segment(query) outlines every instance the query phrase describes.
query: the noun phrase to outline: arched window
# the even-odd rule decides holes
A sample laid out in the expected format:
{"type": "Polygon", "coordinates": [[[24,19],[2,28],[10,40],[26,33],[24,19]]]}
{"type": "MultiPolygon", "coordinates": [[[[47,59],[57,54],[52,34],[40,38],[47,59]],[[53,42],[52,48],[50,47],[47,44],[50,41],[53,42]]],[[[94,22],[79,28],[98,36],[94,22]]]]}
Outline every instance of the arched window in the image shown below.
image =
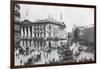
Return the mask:
{"type": "Polygon", "coordinates": [[[52,28],[50,24],[48,27],[48,29],[51,29],[52,28]]]}

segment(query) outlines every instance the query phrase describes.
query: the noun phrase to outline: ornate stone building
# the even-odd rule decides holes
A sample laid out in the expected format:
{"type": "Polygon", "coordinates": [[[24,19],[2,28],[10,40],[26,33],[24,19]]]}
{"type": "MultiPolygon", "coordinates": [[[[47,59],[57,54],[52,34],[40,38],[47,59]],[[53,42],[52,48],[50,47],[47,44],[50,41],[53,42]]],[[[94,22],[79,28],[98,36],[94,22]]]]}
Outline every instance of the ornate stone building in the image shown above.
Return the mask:
{"type": "Polygon", "coordinates": [[[42,48],[55,47],[60,46],[60,42],[63,40],[66,40],[66,38],[63,33],[61,33],[65,31],[64,30],[66,27],[64,23],[65,22],[58,22],[53,20],[47,19],[43,20],[38,20],[35,22],[31,22],[28,20],[24,20],[21,24],[21,35],[20,46],[21,46],[25,49],[28,47],[32,48],[30,49],[35,48],[39,48],[37,49],[42,48]],[[62,34],[63,34],[63,38],[62,39],[62,34]]]}

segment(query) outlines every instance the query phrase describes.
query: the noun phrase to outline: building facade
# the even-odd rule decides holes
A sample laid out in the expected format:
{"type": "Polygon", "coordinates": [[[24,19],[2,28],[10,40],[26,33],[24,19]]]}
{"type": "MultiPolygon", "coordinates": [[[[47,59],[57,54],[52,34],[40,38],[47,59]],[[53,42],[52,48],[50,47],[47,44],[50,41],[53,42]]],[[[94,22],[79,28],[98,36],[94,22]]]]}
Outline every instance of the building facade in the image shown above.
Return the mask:
{"type": "Polygon", "coordinates": [[[15,4],[14,11],[14,38],[15,46],[19,46],[20,40],[20,6],[17,4],[15,4]]]}
{"type": "Polygon", "coordinates": [[[21,24],[21,33],[20,46],[24,48],[22,49],[26,49],[28,47],[32,48],[30,49],[36,48],[40,49],[41,48],[46,49],[44,48],[56,47],[62,45],[59,43],[63,40],[66,40],[66,36],[65,38],[64,34],[62,39],[62,33],[63,35],[62,31],[63,33],[65,28],[66,27],[64,23],[62,22],[51,21],[51,20],[46,19],[44,20],[38,20],[35,22],[31,22],[28,20],[24,20],[21,24]]]}
{"type": "Polygon", "coordinates": [[[77,28],[77,35],[78,41],[82,41],[83,40],[87,42],[88,41],[89,41],[93,42],[94,36],[93,32],[94,34],[94,25],[90,25],[88,26],[78,26],[74,27],[72,33],[74,37],[74,32],[77,28]]]}

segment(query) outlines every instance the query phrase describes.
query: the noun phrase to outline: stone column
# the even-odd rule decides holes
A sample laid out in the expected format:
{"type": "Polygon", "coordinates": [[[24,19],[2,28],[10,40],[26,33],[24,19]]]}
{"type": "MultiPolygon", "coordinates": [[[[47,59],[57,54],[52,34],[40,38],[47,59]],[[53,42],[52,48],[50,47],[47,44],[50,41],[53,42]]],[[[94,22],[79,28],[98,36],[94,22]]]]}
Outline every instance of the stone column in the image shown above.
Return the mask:
{"type": "Polygon", "coordinates": [[[26,48],[26,41],[25,40],[23,45],[25,50],[26,48]]]}
{"type": "Polygon", "coordinates": [[[21,39],[20,43],[20,46],[23,47],[23,41],[21,39]]]}
{"type": "Polygon", "coordinates": [[[34,45],[34,41],[32,39],[31,43],[31,47],[35,46],[34,45]]]}
{"type": "Polygon", "coordinates": [[[36,33],[36,38],[37,36],[37,31],[36,33]]]}
{"type": "Polygon", "coordinates": [[[25,27],[24,29],[25,33],[25,37],[27,37],[27,28],[25,27]]]}
{"type": "Polygon", "coordinates": [[[28,26],[28,37],[30,38],[31,33],[30,32],[30,26],[28,26]]]}
{"type": "Polygon", "coordinates": [[[21,27],[21,38],[23,38],[23,33],[24,35],[23,31],[23,27],[21,27]]]}
{"type": "Polygon", "coordinates": [[[32,37],[34,37],[34,27],[32,25],[32,37]]]}

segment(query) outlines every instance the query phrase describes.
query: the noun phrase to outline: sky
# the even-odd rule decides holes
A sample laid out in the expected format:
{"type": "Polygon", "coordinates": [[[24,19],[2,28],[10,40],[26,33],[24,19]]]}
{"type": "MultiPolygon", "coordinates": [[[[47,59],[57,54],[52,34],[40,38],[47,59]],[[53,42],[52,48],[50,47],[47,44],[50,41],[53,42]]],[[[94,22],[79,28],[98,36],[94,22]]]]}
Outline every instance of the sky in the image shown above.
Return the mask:
{"type": "Polygon", "coordinates": [[[85,8],[73,7],[69,7],[65,6],[67,7],[64,7],[60,6],[62,7],[58,6],[51,6],[37,5],[22,4],[20,4],[20,11],[21,15],[20,20],[22,21],[26,19],[27,19],[33,22],[39,19],[45,19],[49,17],[49,16],[55,20],[62,21],[64,22],[67,28],[66,27],[66,31],[71,32],[73,27],[73,25],[81,26],[85,26],[89,25],[94,24],[94,9],[92,8],[85,8]],[[62,19],[61,17],[62,14],[62,19]]]}

